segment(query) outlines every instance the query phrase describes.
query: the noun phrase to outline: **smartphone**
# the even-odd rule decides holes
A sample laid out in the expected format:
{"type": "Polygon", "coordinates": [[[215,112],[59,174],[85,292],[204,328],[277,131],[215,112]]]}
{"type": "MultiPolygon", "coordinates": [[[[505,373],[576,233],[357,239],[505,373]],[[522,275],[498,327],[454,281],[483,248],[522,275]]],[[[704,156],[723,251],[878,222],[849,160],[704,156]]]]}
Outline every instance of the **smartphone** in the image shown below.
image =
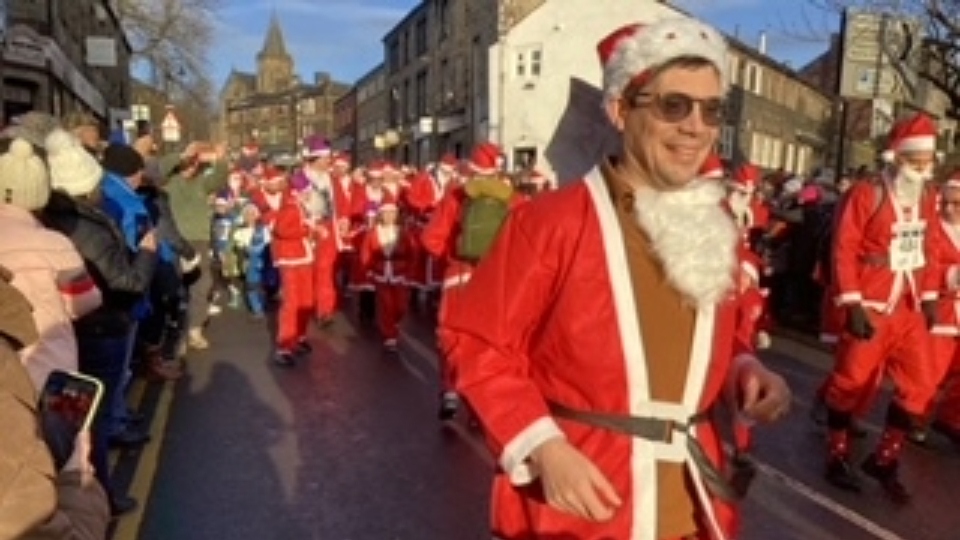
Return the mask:
{"type": "Polygon", "coordinates": [[[103,396],[103,384],[98,380],[85,374],[55,370],[48,377],[40,396],[39,410],[42,430],[58,471],[65,465],[73,453],[75,441],[78,434],[90,428],[103,396]]]}

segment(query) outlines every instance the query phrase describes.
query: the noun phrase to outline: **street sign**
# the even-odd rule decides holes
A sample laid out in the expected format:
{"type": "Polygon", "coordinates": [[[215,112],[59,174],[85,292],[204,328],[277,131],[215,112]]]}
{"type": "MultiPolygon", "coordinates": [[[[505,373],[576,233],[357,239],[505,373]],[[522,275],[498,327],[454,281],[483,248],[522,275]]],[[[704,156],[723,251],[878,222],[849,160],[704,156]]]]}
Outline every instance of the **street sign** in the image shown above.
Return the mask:
{"type": "Polygon", "coordinates": [[[162,140],[165,142],[175,143],[180,141],[181,137],[181,127],[179,122],[172,110],[168,110],[161,124],[161,132],[162,140]]]}

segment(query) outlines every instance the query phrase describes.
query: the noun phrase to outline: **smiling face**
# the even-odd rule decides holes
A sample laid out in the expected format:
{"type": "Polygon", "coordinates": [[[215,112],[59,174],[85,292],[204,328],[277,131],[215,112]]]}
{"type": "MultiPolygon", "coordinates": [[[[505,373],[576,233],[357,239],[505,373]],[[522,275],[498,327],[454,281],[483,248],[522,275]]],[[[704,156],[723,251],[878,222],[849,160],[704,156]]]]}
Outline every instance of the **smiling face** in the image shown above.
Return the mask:
{"type": "Polygon", "coordinates": [[[720,127],[717,121],[722,95],[720,75],[714,66],[704,61],[690,60],[666,66],[643,88],[627,88],[622,99],[607,101],[607,112],[615,127],[623,133],[623,167],[628,177],[658,190],[668,191],[682,188],[698,176],[698,171],[716,142],[720,127]]]}

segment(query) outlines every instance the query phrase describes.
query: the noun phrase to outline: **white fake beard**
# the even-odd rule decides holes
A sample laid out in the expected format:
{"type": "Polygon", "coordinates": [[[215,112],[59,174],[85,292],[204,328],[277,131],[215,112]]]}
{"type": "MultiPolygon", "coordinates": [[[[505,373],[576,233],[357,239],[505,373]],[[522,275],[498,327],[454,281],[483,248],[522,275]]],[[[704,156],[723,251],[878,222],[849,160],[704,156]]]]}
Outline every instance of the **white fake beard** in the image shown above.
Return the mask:
{"type": "Polygon", "coordinates": [[[738,224],[744,224],[748,222],[748,212],[750,212],[750,204],[751,194],[734,191],[728,197],[728,202],[730,209],[738,224]]]}
{"type": "Polygon", "coordinates": [[[918,202],[926,182],[931,176],[932,168],[924,171],[916,171],[908,167],[902,167],[898,170],[895,182],[895,193],[899,202],[912,205],[918,202]]]}
{"type": "Polygon", "coordinates": [[[660,192],[650,189],[641,189],[636,192],[635,209],[638,223],[649,236],[654,254],[662,263],[669,282],[698,308],[717,304],[734,290],[734,277],[737,264],[736,244],[740,238],[736,226],[721,206],[724,188],[713,181],[695,180],[688,187],[680,191],[660,192]]]}
{"type": "Polygon", "coordinates": [[[388,255],[392,253],[396,246],[399,235],[398,227],[394,225],[381,224],[377,226],[377,238],[380,245],[384,252],[388,255]]]}

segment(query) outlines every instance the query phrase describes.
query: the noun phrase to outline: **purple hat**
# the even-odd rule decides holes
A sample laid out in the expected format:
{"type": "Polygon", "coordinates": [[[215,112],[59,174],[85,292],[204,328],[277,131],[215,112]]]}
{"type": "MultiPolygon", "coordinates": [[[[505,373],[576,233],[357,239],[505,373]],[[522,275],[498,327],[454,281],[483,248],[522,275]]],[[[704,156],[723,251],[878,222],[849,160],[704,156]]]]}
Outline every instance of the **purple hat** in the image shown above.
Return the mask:
{"type": "Polygon", "coordinates": [[[331,148],[329,142],[323,137],[319,135],[313,135],[305,139],[304,144],[303,156],[307,158],[326,157],[331,155],[331,148]]]}
{"type": "Polygon", "coordinates": [[[289,181],[290,186],[293,190],[298,191],[302,191],[306,189],[310,186],[310,181],[303,169],[298,169],[291,177],[289,181]]]}

